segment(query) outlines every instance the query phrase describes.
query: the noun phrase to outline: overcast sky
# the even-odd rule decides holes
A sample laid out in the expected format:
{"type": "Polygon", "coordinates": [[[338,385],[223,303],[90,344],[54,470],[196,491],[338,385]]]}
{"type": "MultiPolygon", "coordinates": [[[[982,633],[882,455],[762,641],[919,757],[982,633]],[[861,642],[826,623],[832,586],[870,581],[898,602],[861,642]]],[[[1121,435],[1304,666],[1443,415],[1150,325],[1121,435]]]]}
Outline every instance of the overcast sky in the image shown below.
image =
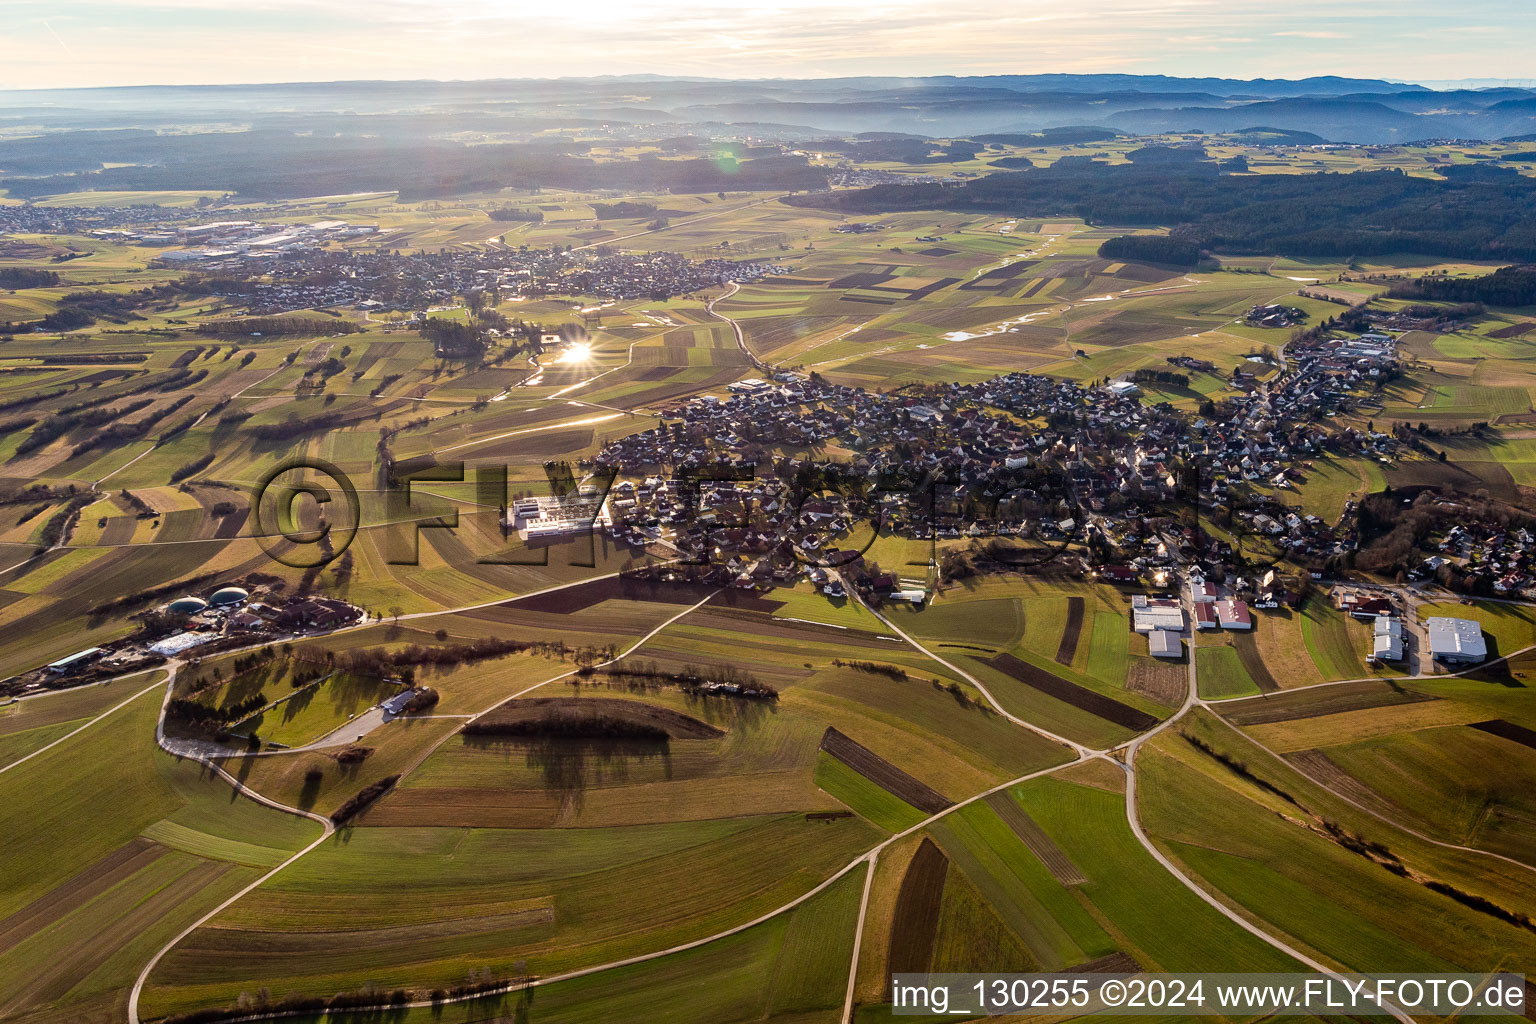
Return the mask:
{"type": "Polygon", "coordinates": [[[720,0],[696,5],[648,0],[208,0],[0,0],[0,88],[432,78],[459,79],[648,73],[727,77],[1109,72],[1195,76],[1295,78],[1331,74],[1411,81],[1474,78],[1536,80],[1536,2],[1529,0],[854,0],[720,0]]]}

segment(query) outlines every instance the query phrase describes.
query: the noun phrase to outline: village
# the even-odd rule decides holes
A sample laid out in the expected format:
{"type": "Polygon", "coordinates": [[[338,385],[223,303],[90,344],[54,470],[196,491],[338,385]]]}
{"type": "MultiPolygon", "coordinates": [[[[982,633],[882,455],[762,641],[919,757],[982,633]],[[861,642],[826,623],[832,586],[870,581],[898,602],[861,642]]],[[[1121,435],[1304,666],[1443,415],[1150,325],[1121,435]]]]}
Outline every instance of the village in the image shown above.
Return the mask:
{"type": "Polygon", "coordinates": [[[480,250],[398,251],[325,248],[323,242],[332,234],[373,230],[338,221],[270,233],[263,225],[264,236],[237,243],[163,253],[159,258],[235,281],[216,293],[254,314],[265,315],[330,306],[352,306],[366,313],[424,309],[474,292],[533,298],[552,295],[593,296],[606,300],[663,299],[729,283],[749,281],[785,271],[769,261],[716,258],[693,260],[674,252],[632,252],[496,246],[480,250]]]}
{"type": "Polygon", "coordinates": [[[1123,562],[1142,572],[1196,561],[1217,579],[1238,568],[1234,555],[1244,533],[1262,537],[1295,563],[1318,568],[1347,551],[1349,538],[1338,526],[1288,509],[1255,487],[1278,491],[1303,478],[1313,459],[1340,453],[1390,459],[1399,443],[1389,435],[1325,428],[1320,420],[1366,390],[1396,354],[1390,338],[1321,340],[1293,356],[1293,365],[1273,381],[1222,397],[1230,416],[1194,416],[1141,400],[1139,387],[1125,380],[1092,387],[1021,372],[976,384],[878,393],[789,372],[731,384],[727,397],[703,396],[664,411],[665,424],[612,442],[591,464],[622,475],[607,507],[613,532],[640,542],[665,537],[693,554],[761,547],[765,538],[780,537],[804,559],[826,559],[855,522],[864,519],[910,539],[1017,538],[1061,544],[1067,564],[1066,540],[1088,548],[1098,562],[1123,562]],[[806,478],[835,485],[843,494],[835,511],[823,510],[826,499],[796,500],[791,482],[806,478]],[[727,468],[737,479],[698,486],[684,481],[724,476],[727,468]],[[830,448],[847,455],[831,461],[813,454],[830,448]],[[1223,508],[1220,530],[1203,520],[1223,508]]]}

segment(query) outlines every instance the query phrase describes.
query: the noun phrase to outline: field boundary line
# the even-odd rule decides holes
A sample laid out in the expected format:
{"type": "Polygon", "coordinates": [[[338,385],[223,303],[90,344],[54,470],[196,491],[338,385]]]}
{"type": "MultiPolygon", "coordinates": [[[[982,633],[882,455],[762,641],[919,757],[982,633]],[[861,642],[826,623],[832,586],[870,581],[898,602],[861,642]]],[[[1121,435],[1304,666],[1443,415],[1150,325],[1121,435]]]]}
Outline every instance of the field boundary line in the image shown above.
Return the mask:
{"type": "MultiPolygon", "coordinates": [[[[319,821],[323,828],[322,834],[311,843],[230,897],[176,936],[156,953],[141,971],[131,991],[128,1009],[128,1024],[141,1024],[138,1006],[143,987],[153,969],[173,948],[194,931],[335,834],[336,827],[329,817],[280,803],[246,786],[205,754],[192,751],[178,751],[167,745],[163,730],[163,715],[174,690],[168,686],[166,698],[162,705],[162,722],[157,722],[156,741],[160,749],[179,757],[185,756],[209,767],[230,783],[237,793],[273,809],[319,821]]],[[[717,589],[698,602],[684,609],[657,626],[622,653],[600,664],[606,666],[628,656],[675,622],[701,607],[719,593],[717,589]]],[[[467,717],[472,721],[484,716],[507,702],[546,685],[577,674],[579,667],[532,685],[499,700],[476,715],[438,717],[467,717]]],[[[402,779],[418,767],[455,733],[450,732],[435,743],[401,773],[402,779]]],[[[823,888],[851,869],[850,865],[818,888],[823,888]]],[[[600,967],[568,975],[576,978],[600,967]]],[[[166,682],[173,681],[176,673],[173,669],[166,682]]],[[[428,1001],[411,1006],[434,1006],[428,1001]]],[[[247,1019],[261,1019],[270,1015],[257,1015],[247,1019]]],[[[285,1013],[269,1016],[289,1016],[285,1013]]]]}
{"type": "Polygon", "coordinates": [[[0,767],[0,775],[70,739],[159,686],[168,684],[175,677],[175,671],[167,674],[166,679],[153,683],[117,704],[80,725],[75,729],[44,746],[0,767]]]}
{"type": "Polygon", "coordinates": [[[141,1024],[138,1008],[143,987],[154,967],[186,937],[286,868],[322,844],[335,833],[335,827],[329,818],[282,804],[250,789],[222,768],[205,757],[193,755],[193,759],[209,767],[232,785],[237,793],[276,810],[316,820],[322,825],[321,835],[285,860],[232,895],[191,924],[158,950],[140,971],[130,992],[127,1010],[128,1024],[141,1024]]]}
{"type": "MultiPolygon", "coordinates": [[[[1204,705],[1198,694],[1197,660],[1191,656],[1188,661],[1188,688],[1183,705],[1163,722],[1124,745],[1125,759],[1121,765],[1126,777],[1125,805],[1127,821],[1134,835],[1146,851],[1170,874],[1201,900],[1238,926],[1275,949],[1340,983],[1344,983],[1343,975],[1296,949],[1282,939],[1271,934],[1193,880],[1152,842],[1141,825],[1137,803],[1137,780],[1135,770],[1135,756],[1143,744],[1184,717],[1192,708],[1204,705]]],[[[1410,1015],[1386,1000],[1379,1000],[1377,1004],[1403,1024],[1417,1024],[1410,1015]]],[[[1258,921],[1267,924],[1262,917],[1255,916],[1258,921]]]]}
{"type": "Polygon", "coordinates": [[[1536,650],[1536,644],[1531,644],[1490,661],[1479,663],[1463,670],[1441,674],[1421,674],[1405,676],[1377,676],[1325,681],[1304,686],[1287,688],[1272,692],[1217,699],[1202,698],[1199,703],[1210,708],[1267,698],[1275,698],[1292,693],[1299,693],[1328,687],[1369,682],[1393,683],[1412,682],[1429,682],[1467,677],[1478,671],[1509,661],[1516,657],[1536,650]]]}
{"type": "MultiPolygon", "coordinates": [[[[966,798],[896,834],[892,835],[854,859],[814,887],[792,900],[751,920],[713,934],[660,950],[545,977],[515,980],[498,989],[433,1000],[420,1000],[383,1007],[352,1007],[342,1013],[366,1013],[381,1009],[389,1010],[430,1008],[471,1001],[497,995],[507,995],[525,988],[535,988],[641,963],[688,951],[735,935],[764,923],[798,907],[822,892],[862,864],[869,862],[871,879],[878,854],[894,843],[954,812],[1009,788],[1084,762],[1090,757],[1078,756],[1064,763],[1050,766],[1004,782],[966,798]]],[[[312,1010],[284,1010],[227,1019],[223,1024],[239,1024],[243,1022],[315,1015],[312,1010]]],[[[130,1024],[141,1024],[136,1016],[131,1018],[130,1024]]],[[[1089,756],[1104,756],[1096,752],[1089,756]]]]}
{"type": "Polygon", "coordinates": [[[1527,871],[1536,872],[1536,865],[1526,863],[1494,851],[1438,840],[1363,804],[1346,794],[1330,786],[1324,781],[1307,771],[1300,765],[1285,758],[1237,725],[1224,718],[1217,709],[1211,708],[1212,713],[1221,721],[1249,743],[1290,768],[1331,795],[1368,814],[1389,826],[1420,840],[1445,849],[1493,858],[1527,871]]]}
{"type": "Polygon", "coordinates": [[[954,672],[977,688],[996,712],[1014,724],[1067,747],[1077,754],[1079,760],[1092,757],[1103,757],[1106,751],[1094,749],[1025,721],[1004,708],[981,682],[969,673],[927,649],[873,607],[863,604],[872,614],[911,646],[937,663],[954,672]]]}

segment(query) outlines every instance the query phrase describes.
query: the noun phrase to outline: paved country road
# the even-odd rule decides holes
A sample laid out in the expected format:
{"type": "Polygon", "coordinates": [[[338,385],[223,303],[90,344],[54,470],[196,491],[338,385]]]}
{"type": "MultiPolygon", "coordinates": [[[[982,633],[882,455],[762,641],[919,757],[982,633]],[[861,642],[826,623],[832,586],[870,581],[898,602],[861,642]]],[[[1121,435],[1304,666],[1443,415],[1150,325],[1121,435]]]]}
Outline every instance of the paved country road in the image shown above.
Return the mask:
{"type": "MultiPolygon", "coordinates": [[[[1153,859],[1200,900],[1250,934],[1314,970],[1336,979],[1343,977],[1233,909],[1184,873],[1146,834],[1139,819],[1135,762],[1143,743],[1175,724],[1194,708],[1205,707],[1220,715],[1219,704],[1199,698],[1196,662],[1191,658],[1188,665],[1188,687],[1182,706],[1153,729],[1113,748],[1094,749],[1043,729],[1005,710],[979,679],[927,649],[874,608],[869,610],[889,629],[910,646],[969,682],[1007,721],[1063,745],[1072,755],[1068,762],[1010,780],[954,804],[864,852],[815,887],[763,915],[708,936],[620,960],[557,975],[508,984],[504,993],[523,986],[542,986],[661,958],[732,936],[796,908],[862,865],[866,870],[842,1020],[851,1023],[858,962],[873,875],[880,854],[892,844],[977,801],[1027,781],[1091,759],[1104,760],[1121,768],[1126,778],[1126,816],[1134,837],[1153,859]]],[[[136,979],[129,1001],[129,1024],[140,1024],[138,1006],[144,984],[159,961],[184,938],[245,895],[323,843],[335,831],[331,821],[317,814],[278,803],[245,786],[210,759],[244,754],[219,747],[217,751],[164,736],[163,720],[157,724],[157,742],[171,754],[194,758],[220,774],[241,795],[278,810],[316,820],[323,826],[320,837],[198,920],[155,953],[136,979]]],[[[3,768],[0,773],[87,729],[157,687],[164,685],[168,704],[180,662],[170,663],[168,678],[147,687],[46,747],[3,768]]],[[[400,619],[420,619],[516,602],[618,575],[613,573],[549,587],[533,593],[446,610],[411,614],[400,619]]],[[[613,661],[629,656],[664,630],[712,599],[718,591],[659,624],[613,661]]],[[[577,673],[575,668],[496,700],[472,719],[524,694],[577,673]]],[[[1482,853],[1530,870],[1526,865],[1486,851],[1440,843],[1382,817],[1389,824],[1441,846],[1471,853],[1482,853]]],[[[484,997],[480,995],[406,1004],[418,1008],[484,997]]],[[[1413,1019],[1395,1005],[1383,1004],[1385,1010],[1404,1024],[1413,1024],[1413,1019]]],[[[317,636],[333,635],[379,624],[370,620],[317,636]]],[[[239,1020],[274,1019],[294,1013],[252,1014],[239,1020]]],[[[1309,780],[1356,806],[1355,802],[1308,775],[1309,780]]],[[[429,749],[408,771],[431,754],[429,749]]],[[[283,641],[275,639],[257,647],[283,641]]]]}

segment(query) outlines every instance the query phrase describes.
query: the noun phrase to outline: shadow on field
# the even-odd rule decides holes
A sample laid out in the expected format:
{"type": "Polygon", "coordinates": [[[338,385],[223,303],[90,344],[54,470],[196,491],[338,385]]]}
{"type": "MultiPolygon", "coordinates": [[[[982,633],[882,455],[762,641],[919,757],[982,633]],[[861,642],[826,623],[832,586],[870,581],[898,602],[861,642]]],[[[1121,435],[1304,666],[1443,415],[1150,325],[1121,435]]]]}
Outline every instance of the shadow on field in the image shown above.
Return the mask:
{"type": "Polygon", "coordinates": [[[306,773],[304,784],[295,803],[301,809],[307,811],[312,810],[318,798],[324,778],[323,773],[313,772],[306,773]]]}
{"type": "Polygon", "coordinates": [[[1502,657],[1499,650],[1497,638],[1485,631],[1484,636],[1488,654],[1485,664],[1468,674],[1468,678],[1483,682],[1495,683],[1508,688],[1525,688],[1526,684],[1521,681],[1533,666],[1532,655],[1518,655],[1509,660],[1493,662],[1502,657]]]}
{"type": "Polygon", "coordinates": [[[665,739],[544,737],[538,736],[511,738],[464,735],[463,742],[472,749],[501,753],[505,756],[522,755],[526,767],[539,772],[544,790],[559,794],[563,801],[578,809],[583,805],[585,790],[591,787],[621,785],[626,781],[633,766],[658,759],[662,760],[664,777],[670,779],[672,774],[669,741],[665,739]]]}

